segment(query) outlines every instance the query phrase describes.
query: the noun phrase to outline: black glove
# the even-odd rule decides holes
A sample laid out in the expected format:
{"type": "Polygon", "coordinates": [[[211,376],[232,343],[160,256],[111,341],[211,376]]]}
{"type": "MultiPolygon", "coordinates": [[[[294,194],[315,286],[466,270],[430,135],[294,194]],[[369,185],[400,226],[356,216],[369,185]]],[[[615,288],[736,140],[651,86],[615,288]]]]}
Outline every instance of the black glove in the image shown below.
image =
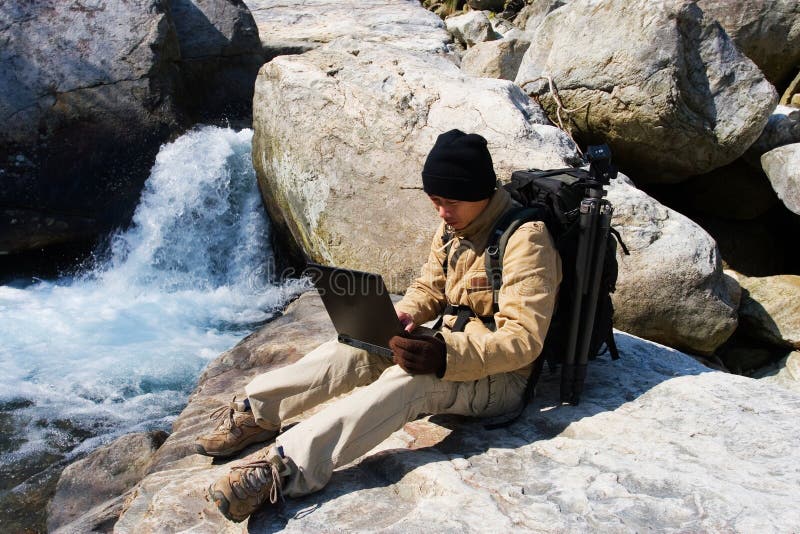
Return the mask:
{"type": "Polygon", "coordinates": [[[407,333],[401,336],[395,336],[389,340],[389,346],[393,352],[394,362],[409,374],[428,374],[435,373],[440,379],[444,374],[446,367],[446,343],[439,337],[423,336],[407,333]]]}

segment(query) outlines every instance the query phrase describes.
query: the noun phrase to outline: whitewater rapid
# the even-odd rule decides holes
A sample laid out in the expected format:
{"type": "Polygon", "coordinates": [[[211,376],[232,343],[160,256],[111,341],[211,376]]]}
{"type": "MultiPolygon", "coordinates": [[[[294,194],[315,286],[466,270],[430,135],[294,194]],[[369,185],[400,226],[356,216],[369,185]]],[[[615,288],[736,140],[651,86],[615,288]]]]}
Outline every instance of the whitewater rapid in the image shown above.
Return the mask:
{"type": "Polygon", "coordinates": [[[8,465],[42,453],[74,456],[127,432],[157,428],[166,429],[183,406],[205,364],[266,321],[305,285],[299,281],[277,284],[269,242],[269,226],[260,201],[250,155],[252,131],[203,126],[162,147],[143,192],[130,229],[110,237],[103,261],[79,274],[23,287],[0,286],[0,424],[9,431],[0,448],[0,464],[8,465]]]}

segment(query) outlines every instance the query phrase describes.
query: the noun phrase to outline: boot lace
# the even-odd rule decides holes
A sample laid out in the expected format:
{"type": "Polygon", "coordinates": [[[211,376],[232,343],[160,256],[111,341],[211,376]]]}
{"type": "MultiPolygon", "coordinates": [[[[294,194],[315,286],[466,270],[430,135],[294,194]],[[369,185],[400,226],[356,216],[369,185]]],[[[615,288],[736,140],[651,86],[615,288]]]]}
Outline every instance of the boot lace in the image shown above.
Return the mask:
{"type": "Polygon", "coordinates": [[[236,396],[234,396],[230,404],[221,406],[212,412],[209,416],[210,419],[220,421],[218,428],[218,430],[230,430],[235,427],[234,413],[237,405],[236,396]]]}
{"type": "MultiPolygon", "coordinates": [[[[283,500],[282,489],[282,479],[279,467],[276,462],[271,461],[265,457],[257,457],[243,464],[232,467],[232,470],[243,470],[238,486],[247,494],[256,495],[263,489],[265,485],[269,484],[269,501],[273,504],[277,503],[278,499],[283,500]]],[[[244,498],[244,494],[239,497],[244,498]]]]}

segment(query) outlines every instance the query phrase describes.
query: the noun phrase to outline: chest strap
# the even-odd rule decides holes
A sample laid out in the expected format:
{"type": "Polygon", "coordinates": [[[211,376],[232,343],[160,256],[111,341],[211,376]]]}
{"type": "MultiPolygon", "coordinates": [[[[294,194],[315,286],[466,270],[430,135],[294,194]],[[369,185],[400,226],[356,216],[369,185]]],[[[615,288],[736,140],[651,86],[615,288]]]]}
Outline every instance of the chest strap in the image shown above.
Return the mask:
{"type": "Polygon", "coordinates": [[[469,306],[460,305],[456,306],[448,304],[444,309],[434,328],[437,329],[441,328],[444,315],[453,315],[457,317],[451,329],[452,332],[462,332],[471,317],[476,317],[484,323],[490,330],[495,331],[495,327],[494,316],[477,316],[469,306]]]}

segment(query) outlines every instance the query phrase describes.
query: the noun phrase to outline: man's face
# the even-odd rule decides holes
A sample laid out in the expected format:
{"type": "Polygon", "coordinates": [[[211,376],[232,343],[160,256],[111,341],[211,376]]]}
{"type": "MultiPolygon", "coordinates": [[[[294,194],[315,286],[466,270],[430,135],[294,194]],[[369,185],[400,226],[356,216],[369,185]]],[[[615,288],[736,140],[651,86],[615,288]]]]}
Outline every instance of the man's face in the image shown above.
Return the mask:
{"type": "Polygon", "coordinates": [[[465,201],[449,199],[434,195],[429,196],[439,216],[449,225],[456,230],[462,230],[472,222],[485,208],[489,204],[489,199],[485,199],[478,201],[465,201]]]}

